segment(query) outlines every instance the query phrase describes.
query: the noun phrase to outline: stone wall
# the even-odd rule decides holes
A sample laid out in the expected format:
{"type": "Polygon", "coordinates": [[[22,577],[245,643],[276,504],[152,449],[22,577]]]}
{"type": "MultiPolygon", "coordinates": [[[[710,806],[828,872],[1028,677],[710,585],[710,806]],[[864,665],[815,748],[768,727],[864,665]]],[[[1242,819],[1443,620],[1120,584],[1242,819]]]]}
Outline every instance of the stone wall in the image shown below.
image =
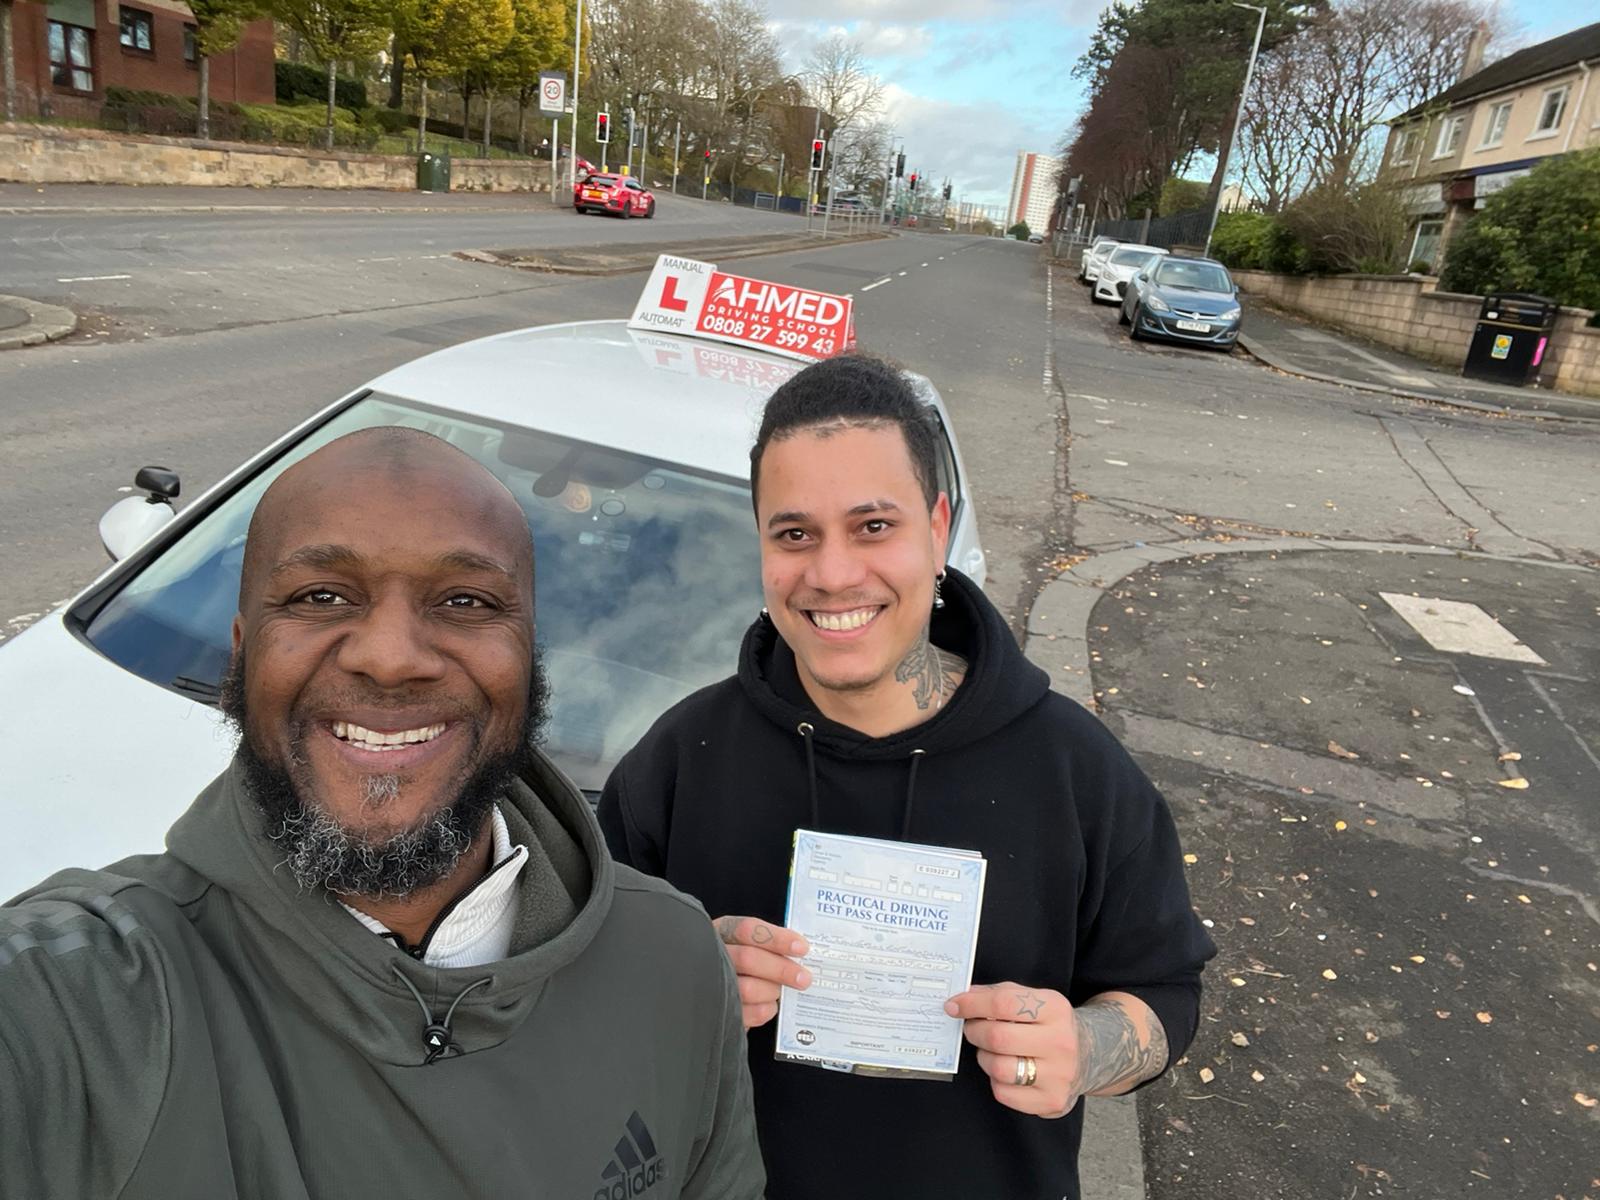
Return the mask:
{"type": "MultiPolygon", "coordinates": [[[[1232,272],[1241,289],[1278,307],[1450,368],[1459,368],[1470,344],[1483,297],[1436,291],[1436,278],[1411,275],[1284,276],[1245,269],[1232,272]]],[[[1585,325],[1594,314],[1583,308],[1561,308],[1548,350],[1539,370],[1538,385],[1588,395],[1600,396],[1600,329],[1585,325]]]]}
{"type": "MultiPolygon", "coordinates": [[[[108,183],[115,184],[343,188],[414,189],[417,164],[412,156],[398,156],[127,135],[96,130],[0,123],[0,181],[31,183],[108,183]]],[[[548,161],[452,159],[452,185],[455,190],[550,191],[548,161]]]]}

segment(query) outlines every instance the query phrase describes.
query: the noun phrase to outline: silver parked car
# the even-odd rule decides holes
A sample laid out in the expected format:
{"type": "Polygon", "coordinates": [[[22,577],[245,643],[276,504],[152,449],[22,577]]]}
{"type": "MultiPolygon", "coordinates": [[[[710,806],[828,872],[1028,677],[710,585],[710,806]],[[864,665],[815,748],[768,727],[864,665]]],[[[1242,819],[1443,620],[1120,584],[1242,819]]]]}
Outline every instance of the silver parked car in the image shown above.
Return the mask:
{"type": "Polygon", "coordinates": [[[1135,275],[1150,268],[1156,260],[1170,253],[1164,248],[1140,244],[1123,244],[1114,248],[1101,267],[1091,291],[1091,300],[1095,303],[1120,304],[1126,284],[1135,275]]]}
{"type": "Polygon", "coordinates": [[[1208,345],[1230,351],[1238,336],[1243,316],[1236,285],[1223,265],[1210,259],[1172,256],[1158,259],[1129,279],[1122,301],[1121,322],[1128,326],[1132,339],[1151,337],[1208,345]]]}
{"type": "Polygon", "coordinates": [[[1120,239],[1102,236],[1095,239],[1093,243],[1085,249],[1081,258],[1078,279],[1080,283],[1091,284],[1097,279],[1099,271],[1105,260],[1116,247],[1121,244],[1120,239]]]}

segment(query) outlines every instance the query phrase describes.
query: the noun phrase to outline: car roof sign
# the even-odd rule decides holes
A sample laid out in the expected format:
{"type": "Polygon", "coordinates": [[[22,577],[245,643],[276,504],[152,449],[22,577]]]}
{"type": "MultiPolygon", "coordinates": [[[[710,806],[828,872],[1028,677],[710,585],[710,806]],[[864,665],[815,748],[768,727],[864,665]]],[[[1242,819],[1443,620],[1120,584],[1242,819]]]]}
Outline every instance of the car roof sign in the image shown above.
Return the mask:
{"type": "Polygon", "coordinates": [[[852,298],[718,271],[716,265],[670,255],[659,256],[628,324],[631,329],[674,333],[743,345],[806,361],[820,360],[854,347],[853,303],[852,298]]]}

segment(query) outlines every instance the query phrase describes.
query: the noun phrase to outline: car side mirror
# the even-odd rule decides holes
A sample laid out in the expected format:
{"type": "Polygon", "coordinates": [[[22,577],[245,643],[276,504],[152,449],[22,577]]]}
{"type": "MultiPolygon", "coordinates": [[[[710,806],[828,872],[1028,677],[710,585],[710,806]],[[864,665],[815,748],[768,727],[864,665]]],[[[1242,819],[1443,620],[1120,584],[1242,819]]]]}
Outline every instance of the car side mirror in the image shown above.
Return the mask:
{"type": "Polygon", "coordinates": [[[136,486],[146,492],[146,496],[129,496],[112,505],[100,519],[98,531],[103,546],[113,561],[122,559],[174,519],[176,514],[170,502],[180,493],[180,479],[177,473],[161,467],[146,466],[136,474],[136,486]]]}
{"type": "Polygon", "coordinates": [[[1137,276],[1139,282],[1149,282],[1149,275],[1142,273],[1137,276]]]}

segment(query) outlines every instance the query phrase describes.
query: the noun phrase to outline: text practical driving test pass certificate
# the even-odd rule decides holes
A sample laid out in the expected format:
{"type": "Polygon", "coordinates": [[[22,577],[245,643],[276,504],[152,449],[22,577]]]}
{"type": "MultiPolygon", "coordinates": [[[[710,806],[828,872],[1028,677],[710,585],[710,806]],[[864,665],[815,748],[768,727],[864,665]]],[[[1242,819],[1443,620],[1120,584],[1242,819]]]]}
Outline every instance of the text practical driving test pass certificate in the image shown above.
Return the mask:
{"type": "Polygon", "coordinates": [[[776,1057],[845,1072],[950,1079],[958,1069],[963,1023],[944,1012],[945,1001],[970,987],[986,870],[985,860],[976,852],[800,830],[796,831],[785,925],[806,937],[811,951],[803,961],[813,977],[808,990],[782,990],[776,1037],[776,1057]]]}

